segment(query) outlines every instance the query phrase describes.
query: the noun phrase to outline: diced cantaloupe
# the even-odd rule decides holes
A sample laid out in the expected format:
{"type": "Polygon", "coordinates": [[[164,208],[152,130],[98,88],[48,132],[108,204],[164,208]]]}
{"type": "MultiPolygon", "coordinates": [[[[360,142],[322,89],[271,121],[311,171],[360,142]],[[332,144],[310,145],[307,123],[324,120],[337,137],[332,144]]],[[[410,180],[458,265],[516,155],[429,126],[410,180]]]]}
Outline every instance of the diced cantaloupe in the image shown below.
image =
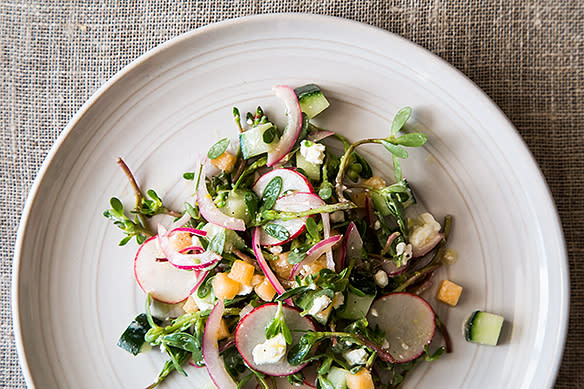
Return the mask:
{"type": "Polygon", "coordinates": [[[438,300],[443,302],[452,306],[456,306],[463,290],[463,287],[456,284],[448,280],[443,280],[438,291],[437,296],[436,296],[438,300]]]}
{"type": "Polygon", "coordinates": [[[226,338],[230,336],[230,333],[227,327],[226,323],[224,319],[221,319],[217,332],[217,340],[221,340],[226,338]]]}
{"type": "Polygon", "coordinates": [[[349,389],[374,389],[374,385],[372,377],[369,371],[365,368],[361,368],[356,374],[347,374],[347,385],[349,389]]]}
{"type": "Polygon", "coordinates": [[[229,152],[226,151],[217,158],[210,161],[212,165],[219,169],[228,173],[229,173],[234,170],[233,169],[237,158],[229,152]]]}
{"type": "Polygon", "coordinates": [[[301,274],[305,275],[315,275],[321,270],[326,268],[326,255],[324,254],[309,264],[304,266],[301,270],[301,274]]]}
{"type": "Polygon", "coordinates": [[[276,291],[272,285],[266,277],[261,283],[257,285],[254,289],[256,293],[262,300],[267,301],[272,301],[273,298],[276,293],[276,291]]]}
{"type": "Polygon", "coordinates": [[[380,177],[378,176],[373,176],[363,181],[363,184],[377,189],[381,189],[387,186],[386,182],[380,177]]]}
{"type": "Polygon", "coordinates": [[[228,277],[226,273],[217,273],[212,283],[214,292],[216,297],[220,299],[233,299],[239,292],[241,287],[240,283],[228,277]]]}
{"type": "Polygon", "coordinates": [[[254,266],[241,260],[236,260],[233,264],[229,274],[228,275],[230,278],[244,285],[250,286],[255,270],[254,266]]]}
{"type": "Polygon", "coordinates": [[[255,274],[254,274],[251,281],[250,286],[254,287],[258,285],[262,282],[263,282],[265,278],[263,275],[255,274]]]}
{"type": "Polygon", "coordinates": [[[270,266],[279,278],[287,280],[289,278],[293,265],[289,264],[287,260],[289,252],[285,252],[278,254],[277,260],[270,261],[270,266]]]}
{"type": "Polygon", "coordinates": [[[189,296],[183,306],[183,310],[188,313],[195,313],[200,310],[199,309],[193,297],[191,296],[189,296]]]}
{"type": "Polygon", "coordinates": [[[179,251],[185,248],[193,245],[193,241],[191,236],[189,233],[185,232],[177,232],[179,233],[172,234],[172,235],[169,240],[171,244],[175,250],[179,251]]]}

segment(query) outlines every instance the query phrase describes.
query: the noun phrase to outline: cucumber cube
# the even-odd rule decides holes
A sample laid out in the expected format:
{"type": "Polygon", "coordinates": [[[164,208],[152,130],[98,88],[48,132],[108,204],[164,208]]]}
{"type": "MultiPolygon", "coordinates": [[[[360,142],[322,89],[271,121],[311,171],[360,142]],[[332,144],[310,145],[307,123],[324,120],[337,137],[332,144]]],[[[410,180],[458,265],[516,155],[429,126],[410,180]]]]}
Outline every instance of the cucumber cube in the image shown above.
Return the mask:
{"type": "Polygon", "coordinates": [[[501,331],[504,320],[503,316],[481,311],[474,311],[466,321],[464,327],[464,335],[466,340],[470,342],[494,346],[497,345],[499,336],[501,331]]]}

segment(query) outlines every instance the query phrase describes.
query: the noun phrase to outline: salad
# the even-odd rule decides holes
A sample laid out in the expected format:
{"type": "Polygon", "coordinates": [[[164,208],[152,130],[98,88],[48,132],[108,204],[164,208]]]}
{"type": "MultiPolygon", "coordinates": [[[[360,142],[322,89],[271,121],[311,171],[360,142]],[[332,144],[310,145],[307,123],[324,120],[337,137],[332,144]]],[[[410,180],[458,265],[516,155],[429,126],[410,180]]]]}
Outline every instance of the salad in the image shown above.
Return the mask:
{"type": "MultiPolygon", "coordinates": [[[[121,201],[114,197],[104,215],[125,233],[121,246],[133,239],[140,245],[134,260],[135,279],[145,294],[145,310],[132,321],[119,340],[119,346],[135,355],[156,346],[169,358],[150,388],[157,386],[173,371],[186,375],[190,366],[205,368],[218,388],[262,387],[266,388],[298,386],[322,388],[392,388],[400,386],[411,370],[420,363],[434,361],[451,349],[449,333],[428,302],[419,295],[430,287],[435,270],[456,260],[456,252],[447,248],[453,218],[438,220],[417,208],[414,192],[403,174],[400,161],[408,157],[407,149],[424,145],[428,139],[423,133],[406,131],[404,127],[413,110],[407,106],[396,113],[384,138],[361,139],[353,143],[339,133],[319,128],[312,120],[330,104],[318,86],[311,84],[295,89],[279,84],[272,89],[285,106],[287,122],[282,126],[271,121],[261,107],[242,118],[237,107],[232,110],[238,137],[221,139],[198,158],[196,171],[184,173],[183,178],[193,182],[195,195],[185,200],[183,211],[169,208],[154,190],[142,191],[125,162],[118,160],[136,194],[135,208],[125,210],[121,201]],[[357,150],[362,144],[377,144],[386,149],[393,164],[393,178],[375,175],[365,155],[357,150]],[[169,215],[158,224],[153,226],[152,216],[169,215]]],[[[454,306],[462,288],[445,279],[437,298],[454,306]]],[[[473,329],[483,340],[486,331],[479,330],[484,320],[473,329]]]]}

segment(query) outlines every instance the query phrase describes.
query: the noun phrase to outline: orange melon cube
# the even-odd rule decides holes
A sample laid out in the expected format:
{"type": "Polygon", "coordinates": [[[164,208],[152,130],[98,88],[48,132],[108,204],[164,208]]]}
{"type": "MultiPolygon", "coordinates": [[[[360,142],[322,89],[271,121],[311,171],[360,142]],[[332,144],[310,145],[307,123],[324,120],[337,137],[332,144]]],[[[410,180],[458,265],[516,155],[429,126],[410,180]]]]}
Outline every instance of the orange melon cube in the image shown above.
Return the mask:
{"type": "Polygon", "coordinates": [[[236,260],[233,264],[230,273],[229,272],[228,277],[244,285],[250,286],[255,270],[254,266],[241,260],[236,260]]]}
{"type": "Polygon", "coordinates": [[[263,275],[255,274],[252,278],[250,285],[250,286],[255,287],[264,281],[265,277],[263,275]]]}
{"type": "Polygon", "coordinates": [[[452,306],[456,306],[463,290],[463,287],[456,284],[448,280],[443,280],[441,284],[436,297],[439,301],[443,302],[452,306]]]}
{"type": "Polygon", "coordinates": [[[272,300],[276,293],[276,291],[272,285],[267,278],[264,278],[264,280],[254,288],[255,291],[260,298],[265,301],[272,301],[272,300]]]}
{"type": "Polygon", "coordinates": [[[193,297],[191,296],[189,296],[183,306],[183,310],[188,313],[195,313],[200,310],[199,309],[193,297]]]}
{"type": "Polygon", "coordinates": [[[233,299],[239,292],[241,287],[240,283],[228,277],[226,273],[217,273],[212,283],[215,294],[217,298],[222,299],[233,299]]]}
{"type": "Polygon", "coordinates": [[[387,186],[385,182],[381,177],[377,176],[372,176],[372,177],[363,181],[363,184],[377,189],[381,189],[387,186]]]}
{"type": "Polygon", "coordinates": [[[347,385],[349,389],[374,389],[374,385],[372,377],[369,371],[365,368],[361,368],[356,374],[347,374],[347,385]]]}
{"type": "Polygon", "coordinates": [[[230,336],[230,333],[227,327],[226,323],[224,319],[221,319],[217,332],[217,340],[221,340],[226,338],[230,336]]]}
{"type": "Polygon", "coordinates": [[[228,173],[232,172],[234,168],[237,158],[233,155],[226,151],[217,158],[210,161],[212,165],[219,169],[228,173]]]}

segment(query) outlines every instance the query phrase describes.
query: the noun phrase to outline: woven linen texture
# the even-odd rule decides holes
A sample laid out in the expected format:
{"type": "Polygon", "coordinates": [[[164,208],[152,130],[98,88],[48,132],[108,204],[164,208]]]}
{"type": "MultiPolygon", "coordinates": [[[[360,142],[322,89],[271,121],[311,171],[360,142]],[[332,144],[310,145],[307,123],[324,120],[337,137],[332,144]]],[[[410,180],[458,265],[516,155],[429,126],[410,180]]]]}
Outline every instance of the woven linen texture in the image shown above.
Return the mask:
{"type": "Polygon", "coordinates": [[[562,219],[569,254],[571,278],[571,312],[569,336],[563,361],[556,384],[557,388],[584,387],[584,227],[584,106],[584,41],[584,1],[495,0],[491,1],[452,0],[337,1],[333,0],[283,1],[15,1],[5,0],[0,3],[1,114],[0,170],[2,190],[0,198],[1,219],[0,304],[0,387],[25,387],[15,350],[10,305],[10,290],[13,247],[21,210],[35,175],[53,143],[74,113],[97,88],[124,66],[146,51],[167,40],[192,29],[217,21],[250,14],[282,12],[302,12],[332,15],[360,21],[394,32],[432,51],[462,71],[493,99],[516,126],[540,165],[550,187],[562,219]]]}

